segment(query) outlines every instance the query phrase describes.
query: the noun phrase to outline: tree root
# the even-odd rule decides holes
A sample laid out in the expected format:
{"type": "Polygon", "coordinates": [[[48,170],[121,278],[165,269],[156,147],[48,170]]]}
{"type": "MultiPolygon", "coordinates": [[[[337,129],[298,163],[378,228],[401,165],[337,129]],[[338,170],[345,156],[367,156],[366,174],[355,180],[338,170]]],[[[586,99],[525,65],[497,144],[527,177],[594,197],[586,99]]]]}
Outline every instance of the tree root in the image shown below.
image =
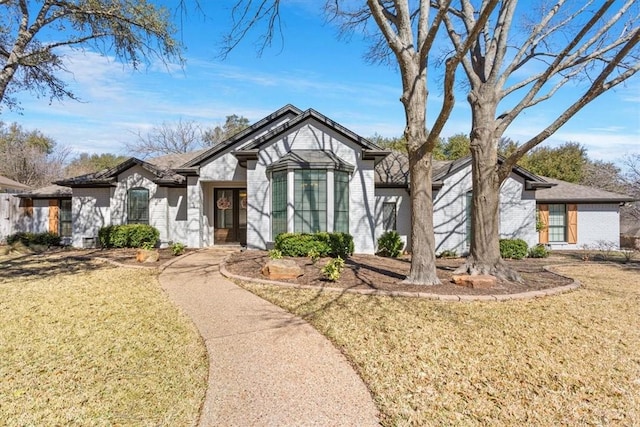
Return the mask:
{"type": "Polygon", "coordinates": [[[454,274],[484,275],[492,275],[499,279],[513,282],[522,283],[523,280],[516,270],[510,268],[501,260],[496,263],[484,263],[468,258],[464,264],[454,271],[454,274]]]}

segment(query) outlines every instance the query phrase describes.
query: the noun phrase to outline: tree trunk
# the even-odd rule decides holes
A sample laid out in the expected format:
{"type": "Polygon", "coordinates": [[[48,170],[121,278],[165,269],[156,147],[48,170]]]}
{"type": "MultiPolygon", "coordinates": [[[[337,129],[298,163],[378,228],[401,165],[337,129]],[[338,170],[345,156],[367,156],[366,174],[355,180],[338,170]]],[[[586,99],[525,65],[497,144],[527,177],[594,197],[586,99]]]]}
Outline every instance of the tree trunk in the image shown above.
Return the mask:
{"type": "Polygon", "coordinates": [[[403,72],[403,94],[402,101],[405,107],[406,121],[405,137],[407,141],[409,163],[410,191],[412,219],[411,236],[412,244],[411,249],[412,253],[410,273],[403,283],[417,285],[436,285],[441,283],[436,274],[435,257],[435,242],[433,222],[432,179],[432,150],[427,143],[426,118],[426,101],[427,97],[426,82],[426,70],[421,70],[420,66],[415,63],[415,67],[407,66],[403,72]]]}
{"type": "Polygon", "coordinates": [[[467,273],[472,275],[489,274],[505,280],[516,281],[521,281],[520,276],[516,272],[505,265],[500,255],[499,241],[500,237],[499,224],[500,215],[499,211],[501,182],[498,173],[497,148],[498,138],[495,133],[494,121],[495,109],[485,98],[482,102],[471,102],[473,116],[470,147],[472,159],[472,178],[473,184],[471,218],[471,239],[470,252],[465,264],[458,269],[455,273],[467,273]]]}

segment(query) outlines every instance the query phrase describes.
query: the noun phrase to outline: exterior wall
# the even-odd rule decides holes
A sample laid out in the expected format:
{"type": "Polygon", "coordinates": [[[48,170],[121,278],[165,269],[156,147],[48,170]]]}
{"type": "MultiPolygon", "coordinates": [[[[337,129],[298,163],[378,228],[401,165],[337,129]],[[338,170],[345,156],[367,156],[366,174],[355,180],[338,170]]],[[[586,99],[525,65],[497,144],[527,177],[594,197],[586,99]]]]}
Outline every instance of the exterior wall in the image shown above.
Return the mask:
{"type": "Polygon", "coordinates": [[[593,248],[597,248],[604,243],[613,243],[618,249],[620,240],[620,230],[619,207],[618,203],[611,203],[607,204],[577,204],[577,243],[573,244],[553,242],[555,243],[548,243],[552,250],[572,250],[584,248],[586,246],[593,248]]]}
{"type": "Polygon", "coordinates": [[[376,241],[384,233],[383,224],[383,203],[396,203],[396,230],[405,244],[404,250],[410,251],[411,247],[411,202],[409,194],[406,189],[398,188],[376,188],[375,193],[376,203],[375,207],[376,241]]]}
{"type": "Polygon", "coordinates": [[[49,231],[49,199],[33,199],[33,215],[30,222],[31,222],[28,231],[35,233],[44,233],[49,231]]]}
{"type": "Polygon", "coordinates": [[[110,192],[110,188],[74,188],[72,199],[72,226],[73,232],[72,245],[75,247],[83,247],[83,239],[88,238],[95,238],[97,242],[98,231],[101,227],[111,224],[110,192]]]}
{"type": "Polygon", "coordinates": [[[23,215],[23,211],[20,207],[20,199],[9,193],[0,193],[0,243],[4,243],[6,241],[6,237],[18,231],[25,231],[24,223],[27,218],[23,215]]]}
{"type": "MultiPolygon", "coordinates": [[[[436,254],[446,250],[454,250],[460,255],[468,253],[467,234],[467,217],[466,194],[472,190],[471,165],[446,178],[443,186],[434,196],[434,226],[436,241],[436,254]]],[[[533,245],[537,243],[537,233],[535,229],[535,220],[536,204],[533,191],[525,191],[524,179],[517,175],[512,173],[502,186],[500,194],[500,237],[505,238],[520,238],[527,241],[528,245],[533,245]]]]}
{"type": "Polygon", "coordinates": [[[187,245],[187,203],[186,198],[187,192],[185,188],[167,188],[167,213],[168,235],[168,239],[173,242],[179,242],[187,245]]]}
{"type": "MultiPolygon", "coordinates": [[[[303,123],[269,145],[264,146],[260,151],[258,160],[248,162],[247,171],[248,213],[247,247],[264,250],[272,240],[271,231],[271,199],[270,176],[266,168],[292,150],[322,150],[329,151],[355,167],[350,177],[349,192],[350,213],[349,218],[349,232],[354,236],[355,253],[374,253],[376,242],[376,221],[374,177],[374,161],[362,160],[360,147],[353,143],[344,139],[329,128],[321,125],[317,126],[303,123]]],[[[328,192],[333,192],[330,187],[328,192]]]]}
{"type": "Polygon", "coordinates": [[[500,232],[501,238],[519,238],[525,240],[529,246],[534,246],[538,241],[538,234],[536,230],[536,209],[535,192],[526,190],[524,178],[511,173],[511,176],[503,185],[501,189],[500,202],[500,232]]]}

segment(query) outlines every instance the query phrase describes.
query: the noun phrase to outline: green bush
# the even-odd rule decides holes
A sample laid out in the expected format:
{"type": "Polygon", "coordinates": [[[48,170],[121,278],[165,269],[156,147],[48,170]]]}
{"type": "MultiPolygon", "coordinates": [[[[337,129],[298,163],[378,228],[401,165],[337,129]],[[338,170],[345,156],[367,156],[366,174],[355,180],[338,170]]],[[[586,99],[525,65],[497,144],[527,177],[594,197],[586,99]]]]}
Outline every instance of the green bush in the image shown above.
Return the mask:
{"type": "Polygon", "coordinates": [[[112,225],[101,228],[98,233],[99,242],[103,248],[152,248],[157,245],[159,238],[159,231],[154,227],[144,224],[128,224],[124,225],[112,225]]]}
{"type": "Polygon", "coordinates": [[[335,282],[340,278],[342,270],[345,265],[345,261],[339,256],[330,260],[329,260],[327,264],[323,267],[322,272],[325,277],[329,280],[335,282]]]}
{"type": "Polygon", "coordinates": [[[173,242],[170,248],[174,256],[178,256],[183,255],[186,249],[186,245],[182,243],[178,242],[173,242]]]}
{"type": "Polygon", "coordinates": [[[282,252],[279,250],[277,249],[273,249],[268,252],[269,258],[273,260],[282,259],[283,257],[282,252]]]}
{"type": "Polygon", "coordinates": [[[499,243],[500,247],[500,254],[503,259],[522,259],[527,256],[528,250],[528,245],[524,240],[520,239],[500,239],[499,243]]]}
{"type": "Polygon", "coordinates": [[[530,258],[545,258],[549,256],[549,251],[546,247],[545,245],[539,244],[535,246],[534,246],[529,249],[528,256],[530,258]]]}
{"type": "Polygon", "coordinates": [[[438,258],[456,258],[457,256],[457,251],[455,250],[444,250],[435,256],[438,258]]]}
{"type": "Polygon", "coordinates": [[[399,234],[395,231],[387,231],[381,235],[377,242],[378,248],[378,254],[382,256],[389,257],[398,257],[402,252],[404,245],[399,234]]]}
{"type": "Polygon", "coordinates": [[[59,246],[61,241],[61,237],[55,233],[48,232],[40,233],[19,232],[11,235],[7,236],[6,240],[8,245],[11,245],[15,243],[19,242],[26,246],[30,246],[37,245],[50,247],[51,246],[59,246]]]}
{"type": "Polygon", "coordinates": [[[303,233],[283,233],[277,236],[275,240],[275,249],[279,249],[284,256],[299,257],[306,257],[310,253],[317,253],[319,257],[331,256],[333,257],[340,256],[345,258],[353,253],[354,246],[352,236],[346,233],[334,233],[321,232],[313,234],[303,233]]]}
{"type": "Polygon", "coordinates": [[[314,249],[312,249],[307,255],[307,257],[309,257],[313,265],[314,264],[320,259],[320,254],[314,249]]]}

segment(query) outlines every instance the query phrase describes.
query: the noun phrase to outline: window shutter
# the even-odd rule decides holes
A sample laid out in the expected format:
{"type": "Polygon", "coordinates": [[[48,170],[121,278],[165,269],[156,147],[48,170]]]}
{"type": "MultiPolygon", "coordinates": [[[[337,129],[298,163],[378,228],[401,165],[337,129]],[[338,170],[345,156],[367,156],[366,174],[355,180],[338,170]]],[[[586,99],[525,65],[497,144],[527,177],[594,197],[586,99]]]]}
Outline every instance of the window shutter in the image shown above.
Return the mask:
{"type": "Polygon", "coordinates": [[[49,199],[49,232],[53,233],[58,234],[59,226],[59,207],[57,199],[49,199]]]}
{"type": "Polygon", "coordinates": [[[568,225],[567,242],[570,244],[577,244],[577,204],[567,204],[567,219],[568,225]]]}
{"type": "Polygon", "coordinates": [[[28,217],[32,217],[33,215],[33,199],[29,198],[23,199],[24,203],[23,202],[24,214],[28,217]]]}
{"type": "Polygon", "coordinates": [[[538,207],[538,219],[542,227],[539,231],[539,243],[544,244],[549,243],[549,229],[548,231],[549,223],[549,206],[546,204],[539,204],[538,207]]]}

